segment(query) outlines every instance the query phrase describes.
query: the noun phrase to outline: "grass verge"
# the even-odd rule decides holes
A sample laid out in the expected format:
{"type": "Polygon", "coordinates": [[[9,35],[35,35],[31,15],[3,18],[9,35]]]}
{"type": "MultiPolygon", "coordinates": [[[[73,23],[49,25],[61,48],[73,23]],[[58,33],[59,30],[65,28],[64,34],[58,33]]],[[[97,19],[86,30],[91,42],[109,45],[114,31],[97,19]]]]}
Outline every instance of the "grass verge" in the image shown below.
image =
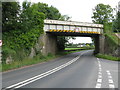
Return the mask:
{"type": "Polygon", "coordinates": [[[120,57],[116,57],[109,55],[98,54],[94,56],[97,56],[95,57],[106,59],[114,61],[120,61],[120,57]]]}
{"type": "Polygon", "coordinates": [[[14,61],[13,63],[9,64],[4,64],[0,65],[0,67],[2,67],[2,69],[1,68],[0,72],[2,71],[2,72],[14,69],[20,68],[24,66],[27,66],[40,63],[43,62],[49,61],[59,57],[62,56],[72,53],[80,51],[81,51],[83,50],[78,50],[76,51],[62,52],[57,53],[56,55],[48,54],[47,56],[39,55],[35,56],[33,59],[29,59],[27,58],[21,61],[14,61]]]}

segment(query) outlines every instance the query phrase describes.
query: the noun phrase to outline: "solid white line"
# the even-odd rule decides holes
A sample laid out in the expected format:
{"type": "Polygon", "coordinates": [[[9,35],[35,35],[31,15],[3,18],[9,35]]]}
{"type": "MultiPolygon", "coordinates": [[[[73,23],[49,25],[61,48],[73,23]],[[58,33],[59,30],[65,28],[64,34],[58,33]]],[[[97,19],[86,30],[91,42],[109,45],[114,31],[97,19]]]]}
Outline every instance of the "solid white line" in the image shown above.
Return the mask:
{"type": "Polygon", "coordinates": [[[85,53],[87,52],[85,52],[83,53],[72,60],[60,66],[46,72],[41,74],[28,79],[13,85],[6,87],[7,88],[14,88],[12,87],[17,88],[19,88],[23,86],[33,82],[37,80],[47,76],[57,71],[58,71],[63,68],[71,64],[77,60],[78,60],[78,57],[79,59],[81,55],[85,53]]]}
{"type": "Polygon", "coordinates": [[[97,83],[95,88],[101,88],[101,84],[99,83],[97,83]]]}

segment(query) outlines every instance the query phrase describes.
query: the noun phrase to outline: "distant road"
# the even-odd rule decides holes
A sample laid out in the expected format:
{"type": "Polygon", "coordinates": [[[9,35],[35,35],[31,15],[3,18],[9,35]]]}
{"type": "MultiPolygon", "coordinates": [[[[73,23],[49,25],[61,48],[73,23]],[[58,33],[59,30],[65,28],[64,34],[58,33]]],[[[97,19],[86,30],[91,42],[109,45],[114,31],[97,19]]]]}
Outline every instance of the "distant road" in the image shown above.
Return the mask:
{"type": "Polygon", "coordinates": [[[118,88],[118,63],[117,61],[113,61],[105,60],[97,58],[92,55],[93,51],[91,50],[87,50],[89,51],[83,51],[70,54],[56,59],[52,61],[47,62],[31,66],[31,67],[22,68],[17,70],[6,72],[5,72],[1,75],[3,75],[3,86],[2,88],[43,88],[118,88]]]}

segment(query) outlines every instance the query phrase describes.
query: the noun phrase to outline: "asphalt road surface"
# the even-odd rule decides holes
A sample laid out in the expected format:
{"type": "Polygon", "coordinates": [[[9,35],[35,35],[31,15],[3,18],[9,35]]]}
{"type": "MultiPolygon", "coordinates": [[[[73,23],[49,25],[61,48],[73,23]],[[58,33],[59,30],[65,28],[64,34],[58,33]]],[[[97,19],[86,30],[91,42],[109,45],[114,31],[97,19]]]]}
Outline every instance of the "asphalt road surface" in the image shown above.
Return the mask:
{"type": "Polygon", "coordinates": [[[118,63],[120,62],[115,61],[111,61],[98,58],[97,58],[93,56],[93,51],[91,50],[87,50],[89,51],[83,51],[70,54],[56,59],[51,61],[46,62],[39,64],[34,65],[27,67],[2,73],[2,87],[3,89],[10,88],[118,88],[118,63]]]}

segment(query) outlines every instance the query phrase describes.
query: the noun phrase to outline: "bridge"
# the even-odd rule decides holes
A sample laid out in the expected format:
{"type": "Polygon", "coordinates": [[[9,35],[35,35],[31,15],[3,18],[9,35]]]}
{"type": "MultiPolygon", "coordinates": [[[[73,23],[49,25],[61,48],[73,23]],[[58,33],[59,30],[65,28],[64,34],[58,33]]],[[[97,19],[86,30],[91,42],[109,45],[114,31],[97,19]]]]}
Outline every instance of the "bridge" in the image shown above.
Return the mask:
{"type": "Polygon", "coordinates": [[[58,47],[56,43],[57,41],[57,36],[75,36],[90,37],[94,38],[95,46],[95,53],[103,52],[102,51],[103,43],[104,38],[102,37],[103,31],[103,25],[101,24],[96,24],[84,22],[67,21],[52,20],[44,20],[44,34],[40,40],[42,40],[43,44],[43,48],[42,51],[44,54],[51,53],[56,53],[57,51],[57,47],[58,47]]]}

